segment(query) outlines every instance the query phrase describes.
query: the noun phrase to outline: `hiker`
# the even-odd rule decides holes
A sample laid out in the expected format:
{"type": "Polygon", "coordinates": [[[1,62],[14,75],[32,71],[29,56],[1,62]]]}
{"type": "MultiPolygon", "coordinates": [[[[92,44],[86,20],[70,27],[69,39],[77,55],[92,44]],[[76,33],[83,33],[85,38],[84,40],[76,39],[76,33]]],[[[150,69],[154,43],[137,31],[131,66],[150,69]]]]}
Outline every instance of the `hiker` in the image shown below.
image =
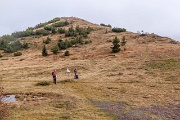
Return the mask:
{"type": "Polygon", "coordinates": [[[77,71],[78,70],[74,69],[74,79],[78,79],[77,71]]]}
{"type": "Polygon", "coordinates": [[[56,76],[57,78],[56,74],[56,70],[55,69],[52,73],[53,81],[54,84],[56,84],[56,76]]]}
{"type": "Polygon", "coordinates": [[[68,78],[69,79],[70,70],[67,68],[68,78]]]}

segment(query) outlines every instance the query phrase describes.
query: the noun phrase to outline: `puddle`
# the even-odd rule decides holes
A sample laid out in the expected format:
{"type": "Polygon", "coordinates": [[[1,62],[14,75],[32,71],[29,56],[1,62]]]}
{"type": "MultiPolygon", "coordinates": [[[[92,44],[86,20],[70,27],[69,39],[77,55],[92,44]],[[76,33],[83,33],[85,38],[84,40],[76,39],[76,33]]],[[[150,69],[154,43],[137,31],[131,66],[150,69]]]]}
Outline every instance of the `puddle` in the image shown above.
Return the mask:
{"type": "Polygon", "coordinates": [[[15,95],[5,95],[7,96],[2,96],[1,101],[4,103],[17,102],[19,101],[15,98],[15,95]]]}

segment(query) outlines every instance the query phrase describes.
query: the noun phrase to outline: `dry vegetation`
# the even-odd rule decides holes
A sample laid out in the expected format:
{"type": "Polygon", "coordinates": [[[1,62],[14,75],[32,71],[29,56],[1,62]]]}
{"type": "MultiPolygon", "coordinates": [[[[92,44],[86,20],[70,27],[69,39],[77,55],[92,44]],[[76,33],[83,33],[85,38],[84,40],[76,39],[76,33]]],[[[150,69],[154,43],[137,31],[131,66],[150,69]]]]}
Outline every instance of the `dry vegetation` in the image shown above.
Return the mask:
{"type": "MultiPolygon", "coordinates": [[[[0,77],[1,84],[4,88],[3,94],[14,94],[19,101],[19,102],[6,104],[10,108],[8,117],[5,117],[6,120],[37,120],[68,119],[79,120],[90,119],[94,120],[127,119],[180,119],[179,111],[180,101],[180,43],[172,44],[171,39],[158,36],[154,34],[150,34],[145,36],[141,36],[137,34],[128,32],[120,33],[115,33],[111,32],[111,28],[96,25],[77,18],[62,18],[71,22],[74,26],[78,25],[82,27],[92,27],[96,30],[89,35],[89,39],[93,42],[90,44],[80,45],[76,47],[68,48],[71,54],[70,56],[66,57],[63,56],[64,51],[62,51],[57,55],[50,54],[50,55],[46,57],[41,56],[43,41],[47,37],[33,38],[29,37],[24,40],[32,43],[30,49],[22,51],[23,56],[13,57],[13,55],[7,55],[0,59],[0,64],[1,68],[0,77]],[[111,54],[111,47],[112,43],[106,41],[114,39],[115,36],[121,39],[124,35],[127,39],[126,50],[115,54],[111,54]],[[53,85],[51,73],[55,68],[57,71],[57,84],[53,85]],[[73,77],[73,68],[77,68],[79,79],[74,81],[73,77]],[[36,86],[37,83],[43,81],[51,82],[51,84],[47,86],[36,86]],[[71,70],[70,78],[66,73],[66,67],[71,70]]],[[[56,44],[59,37],[64,38],[63,35],[55,34],[57,35],[50,36],[52,40],[51,44],[46,45],[50,53],[50,47],[56,44]]]]}
{"type": "Polygon", "coordinates": [[[5,105],[7,104],[5,104],[1,101],[2,99],[3,92],[3,88],[4,87],[0,86],[0,120],[1,120],[6,116],[8,115],[8,107],[5,105]]]}

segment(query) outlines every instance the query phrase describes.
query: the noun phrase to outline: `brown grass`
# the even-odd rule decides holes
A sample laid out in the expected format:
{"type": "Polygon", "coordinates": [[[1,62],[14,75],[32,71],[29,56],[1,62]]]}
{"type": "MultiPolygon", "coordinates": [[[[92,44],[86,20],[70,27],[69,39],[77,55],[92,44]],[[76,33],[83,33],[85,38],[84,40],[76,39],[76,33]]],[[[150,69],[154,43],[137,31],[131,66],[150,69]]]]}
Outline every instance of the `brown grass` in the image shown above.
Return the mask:
{"type": "MultiPolygon", "coordinates": [[[[42,57],[41,54],[42,42],[45,37],[32,39],[33,38],[27,38],[27,42],[29,40],[37,45],[25,51],[22,51],[23,55],[18,57],[9,56],[4,60],[1,59],[0,66],[1,66],[0,79],[2,84],[5,89],[3,94],[15,94],[20,101],[16,103],[10,103],[11,111],[9,117],[6,117],[7,120],[13,119],[15,120],[34,119],[75,119],[79,120],[90,119],[106,119],[108,120],[114,118],[109,113],[104,112],[97,106],[92,103],[89,99],[97,101],[107,101],[124,102],[131,107],[137,107],[144,106],[148,107],[152,105],[165,106],[169,104],[179,105],[180,98],[179,89],[180,91],[179,81],[180,83],[179,75],[180,71],[179,67],[180,51],[180,44],[169,44],[170,40],[159,37],[147,36],[140,36],[137,34],[128,32],[116,34],[116,33],[109,32],[105,34],[107,28],[93,24],[77,18],[67,18],[74,24],[72,25],[90,26],[96,29],[89,35],[89,39],[92,40],[92,44],[82,45],[78,47],[69,48],[71,55],[67,57],[62,57],[63,51],[56,55],[51,54],[47,57],[42,57]],[[112,54],[110,47],[112,43],[106,41],[115,37],[116,36],[121,39],[124,35],[127,40],[126,51],[122,51],[116,54],[112,54]],[[57,83],[55,86],[52,82],[51,72],[55,69],[57,70],[57,83]],[[77,68],[79,79],[74,81],[73,77],[73,68],[77,68]],[[35,84],[44,81],[51,82],[50,86],[36,86],[35,84]],[[169,64],[167,69],[162,68],[167,66],[163,66],[154,68],[149,65],[158,65],[161,64],[169,64]],[[66,72],[66,68],[70,68],[71,72],[69,78],[66,72]],[[169,59],[176,61],[175,63],[167,63],[169,59]],[[25,97],[27,101],[22,101],[25,97]]],[[[59,35],[50,36],[52,39],[52,43],[48,45],[48,49],[56,43],[59,35]]]]}
{"type": "Polygon", "coordinates": [[[4,87],[0,86],[0,120],[3,120],[5,116],[9,115],[8,114],[8,107],[2,102],[3,88],[4,87]]]}

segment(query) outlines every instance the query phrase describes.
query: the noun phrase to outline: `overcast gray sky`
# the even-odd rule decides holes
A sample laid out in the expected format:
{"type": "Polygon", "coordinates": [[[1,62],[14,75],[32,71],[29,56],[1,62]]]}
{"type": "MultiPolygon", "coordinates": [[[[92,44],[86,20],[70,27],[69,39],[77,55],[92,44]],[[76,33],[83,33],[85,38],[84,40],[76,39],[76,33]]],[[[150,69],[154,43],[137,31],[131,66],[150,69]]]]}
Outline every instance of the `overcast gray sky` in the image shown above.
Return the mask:
{"type": "Polygon", "coordinates": [[[97,24],[103,23],[106,24],[110,24],[114,27],[119,27],[126,28],[128,31],[135,32],[143,30],[146,32],[153,33],[163,36],[169,37],[176,40],[180,41],[180,0],[0,0],[0,36],[7,34],[11,34],[12,32],[24,30],[29,27],[33,27],[37,24],[41,22],[46,22],[56,17],[68,17],[72,16],[81,18],[97,24]]]}

